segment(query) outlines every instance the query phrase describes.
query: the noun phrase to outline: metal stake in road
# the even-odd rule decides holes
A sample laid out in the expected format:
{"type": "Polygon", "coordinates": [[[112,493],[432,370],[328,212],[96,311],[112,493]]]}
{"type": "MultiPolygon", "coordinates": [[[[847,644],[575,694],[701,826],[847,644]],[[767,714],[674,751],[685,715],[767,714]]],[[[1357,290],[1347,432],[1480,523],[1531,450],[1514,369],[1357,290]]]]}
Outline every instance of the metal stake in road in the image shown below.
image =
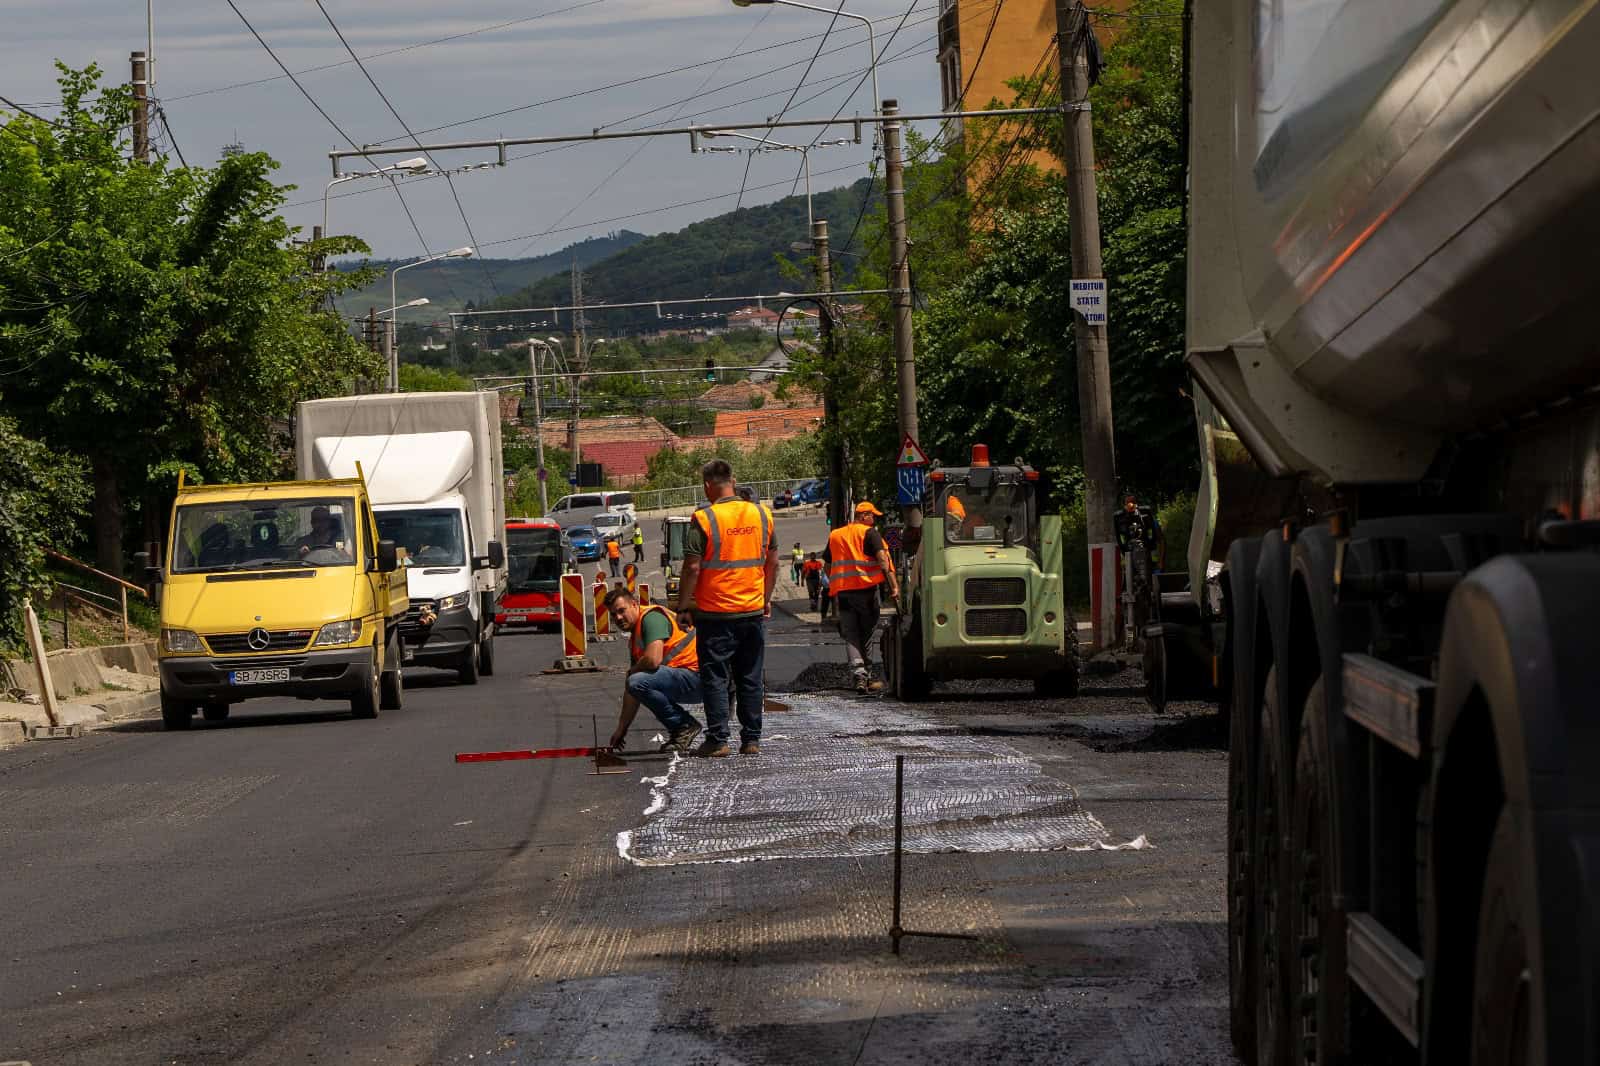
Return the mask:
{"type": "MultiPolygon", "coordinates": [[[[1067,166],[1072,272],[1075,279],[1098,279],[1103,277],[1087,59],[1083,53],[1090,32],[1087,12],[1081,0],[1055,0],[1064,129],[1063,156],[1067,166]]],[[[1113,517],[1116,506],[1116,477],[1107,331],[1104,323],[1090,324],[1081,314],[1073,320],[1085,479],[1085,518],[1090,557],[1102,559],[1101,569],[1115,571],[1113,517]]],[[[1097,651],[1116,642],[1115,595],[1094,595],[1097,612],[1092,621],[1094,646],[1097,651]]],[[[1090,580],[1094,588],[1103,590],[1108,582],[1091,567],[1090,580]]]]}
{"type": "MultiPolygon", "coordinates": [[[[886,201],[890,233],[890,277],[892,322],[897,371],[899,432],[901,439],[919,440],[916,378],[912,326],[912,302],[910,289],[909,248],[904,192],[901,123],[892,119],[899,114],[896,100],[883,100],[882,113],[888,120],[883,127],[885,167],[886,201]]],[[[906,527],[913,537],[919,536],[923,518],[920,504],[903,507],[906,527]]],[[[845,521],[841,513],[835,521],[845,521]]]]}
{"type": "MultiPolygon", "coordinates": [[[[842,523],[846,500],[844,443],[833,370],[837,355],[834,316],[835,303],[831,299],[823,298],[819,325],[823,349],[829,371],[824,380],[824,417],[828,435],[826,457],[829,476],[829,512],[835,523],[842,523]]],[[[812,241],[819,292],[832,292],[830,245],[827,220],[815,220],[812,226],[812,241]]]]}

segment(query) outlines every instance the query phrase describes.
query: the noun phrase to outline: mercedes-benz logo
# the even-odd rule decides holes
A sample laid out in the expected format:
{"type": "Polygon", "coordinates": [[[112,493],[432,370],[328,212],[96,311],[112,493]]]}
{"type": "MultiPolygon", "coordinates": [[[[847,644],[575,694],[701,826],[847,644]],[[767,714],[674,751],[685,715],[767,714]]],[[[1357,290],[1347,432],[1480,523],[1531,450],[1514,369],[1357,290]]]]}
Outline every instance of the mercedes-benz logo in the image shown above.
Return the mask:
{"type": "Polygon", "coordinates": [[[262,651],[267,649],[271,642],[271,634],[263,628],[255,627],[247,634],[247,644],[253,651],[262,651]]]}

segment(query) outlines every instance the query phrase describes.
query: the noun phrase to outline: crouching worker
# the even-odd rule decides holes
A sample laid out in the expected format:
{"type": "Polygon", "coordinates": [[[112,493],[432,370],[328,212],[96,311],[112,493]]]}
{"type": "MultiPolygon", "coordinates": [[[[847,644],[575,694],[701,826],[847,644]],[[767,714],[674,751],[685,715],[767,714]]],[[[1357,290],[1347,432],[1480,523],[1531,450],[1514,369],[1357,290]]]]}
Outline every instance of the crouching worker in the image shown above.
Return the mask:
{"type": "Polygon", "coordinates": [[[605,596],[604,604],[614,624],[630,634],[629,647],[632,661],[626,681],[618,724],[609,741],[612,748],[621,750],[625,745],[625,736],[641,704],[650,709],[670,737],[660,750],[687,753],[703,728],[682,705],[703,703],[695,634],[680,627],[674,613],[660,605],[640,606],[633,594],[623,587],[616,587],[605,596]]]}

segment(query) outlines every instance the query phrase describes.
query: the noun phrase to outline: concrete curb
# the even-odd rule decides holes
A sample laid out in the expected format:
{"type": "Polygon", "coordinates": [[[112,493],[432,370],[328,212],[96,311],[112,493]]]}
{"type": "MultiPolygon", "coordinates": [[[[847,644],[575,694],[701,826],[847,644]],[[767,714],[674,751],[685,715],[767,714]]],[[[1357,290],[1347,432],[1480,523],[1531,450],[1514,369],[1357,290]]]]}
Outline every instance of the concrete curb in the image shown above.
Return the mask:
{"type": "MultiPolygon", "coordinates": [[[[160,709],[160,691],[139,693],[104,692],[92,698],[63,702],[58,705],[58,714],[62,725],[75,725],[91,730],[121,720],[151,716],[160,709]]],[[[26,742],[29,726],[46,726],[50,724],[43,705],[0,703],[0,751],[26,742]]]]}

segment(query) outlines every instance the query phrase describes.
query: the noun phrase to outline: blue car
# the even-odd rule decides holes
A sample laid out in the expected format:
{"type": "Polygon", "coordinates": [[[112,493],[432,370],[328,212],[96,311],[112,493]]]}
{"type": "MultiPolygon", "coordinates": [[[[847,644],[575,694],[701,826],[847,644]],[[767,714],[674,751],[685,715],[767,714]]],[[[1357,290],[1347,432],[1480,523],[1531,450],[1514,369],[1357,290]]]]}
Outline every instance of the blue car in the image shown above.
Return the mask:
{"type": "Polygon", "coordinates": [[[565,529],[565,535],[574,557],[578,561],[600,560],[604,552],[602,543],[595,529],[590,526],[572,526],[565,529]]]}
{"type": "Polygon", "coordinates": [[[829,493],[829,479],[819,479],[817,480],[809,481],[799,487],[795,493],[795,503],[818,504],[826,501],[829,493]]]}

